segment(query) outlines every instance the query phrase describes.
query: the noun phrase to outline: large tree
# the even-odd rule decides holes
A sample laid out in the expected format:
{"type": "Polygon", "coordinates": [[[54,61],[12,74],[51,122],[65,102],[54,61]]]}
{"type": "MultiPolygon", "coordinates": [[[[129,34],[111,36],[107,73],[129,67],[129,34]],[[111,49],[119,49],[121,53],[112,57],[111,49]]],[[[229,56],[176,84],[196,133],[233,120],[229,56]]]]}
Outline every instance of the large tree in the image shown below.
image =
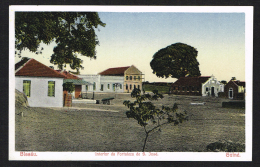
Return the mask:
{"type": "Polygon", "coordinates": [[[95,33],[95,28],[98,28],[98,26],[105,26],[105,24],[101,21],[97,12],[15,12],[15,46],[18,51],[17,54],[21,54],[21,51],[26,48],[37,54],[44,48],[39,48],[41,42],[48,44],[55,41],[57,45],[53,50],[54,53],[52,54],[50,62],[56,65],[61,69],[68,63],[72,69],[76,69],[78,72],[81,67],[82,62],[78,55],[85,56],[96,59],[96,47],[99,43],[98,39],[95,33]]]}
{"type": "Polygon", "coordinates": [[[178,78],[186,76],[187,74],[190,76],[201,76],[201,74],[199,68],[199,64],[197,60],[197,55],[198,51],[193,47],[186,44],[180,43],[176,43],[161,49],[158,51],[153,55],[153,59],[150,63],[150,65],[152,69],[154,74],[158,77],[166,78],[170,77],[174,78],[178,78]]]}

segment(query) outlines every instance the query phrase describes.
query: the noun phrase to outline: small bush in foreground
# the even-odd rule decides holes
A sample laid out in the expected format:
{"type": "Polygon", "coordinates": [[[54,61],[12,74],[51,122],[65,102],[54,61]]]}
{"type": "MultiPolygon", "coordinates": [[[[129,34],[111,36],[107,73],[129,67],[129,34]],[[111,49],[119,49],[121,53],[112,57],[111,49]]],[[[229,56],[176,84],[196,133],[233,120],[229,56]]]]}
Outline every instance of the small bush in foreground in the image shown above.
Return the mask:
{"type": "Polygon", "coordinates": [[[220,141],[212,143],[211,142],[208,146],[207,144],[207,151],[222,152],[245,152],[245,144],[235,143],[231,141],[220,141]]]}
{"type": "Polygon", "coordinates": [[[186,113],[184,112],[178,112],[178,107],[176,103],[174,104],[172,108],[168,107],[162,106],[162,109],[159,109],[154,106],[152,102],[148,101],[149,102],[144,102],[147,100],[157,100],[163,98],[163,95],[158,93],[157,89],[153,91],[153,95],[147,94],[145,94],[141,95],[141,91],[138,89],[134,89],[131,94],[131,97],[137,98],[135,99],[137,100],[132,103],[129,101],[125,101],[122,103],[130,109],[131,110],[126,112],[127,117],[129,118],[133,118],[138,121],[138,124],[143,127],[146,134],[142,151],[144,152],[147,139],[150,133],[156,130],[158,128],[160,132],[160,126],[165,125],[170,123],[174,123],[174,125],[179,125],[177,124],[181,123],[188,118],[186,113]],[[147,125],[151,125],[149,129],[147,125]]]}

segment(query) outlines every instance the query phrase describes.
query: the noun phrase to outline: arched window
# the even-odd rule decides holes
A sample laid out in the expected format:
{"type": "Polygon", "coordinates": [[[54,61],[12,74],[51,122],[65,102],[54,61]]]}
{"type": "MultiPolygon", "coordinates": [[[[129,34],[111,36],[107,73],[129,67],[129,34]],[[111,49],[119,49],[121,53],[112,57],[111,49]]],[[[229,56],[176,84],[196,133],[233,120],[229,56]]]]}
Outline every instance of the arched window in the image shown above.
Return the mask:
{"type": "Polygon", "coordinates": [[[233,88],[229,88],[229,98],[232,99],[233,99],[233,88]]]}
{"type": "Polygon", "coordinates": [[[134,89],[136,89],[136,85],[134,85],[134,89]]]}

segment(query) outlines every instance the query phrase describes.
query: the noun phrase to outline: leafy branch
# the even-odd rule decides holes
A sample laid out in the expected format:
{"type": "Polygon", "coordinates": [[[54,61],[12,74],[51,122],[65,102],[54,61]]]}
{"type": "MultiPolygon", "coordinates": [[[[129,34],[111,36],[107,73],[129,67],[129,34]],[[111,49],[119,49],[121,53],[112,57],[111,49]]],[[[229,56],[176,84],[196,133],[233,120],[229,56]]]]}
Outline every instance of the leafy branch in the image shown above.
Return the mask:
{"type": "Polygon", "coordinates": [[[146,134],[142,151],[144,152],[146,144],[149,134],[159,128],[159,131],[161,131],[160,127],[167,124],[172,123],[174,123],[174,125],[177,125],[188,119],[187,114],[186,112],[180,112],[179,113],[177,104],[175,102],[172,108],[166,106],[162,106],[162,109],[158,109],[151,101],[160,99],[164,98],[163,95],[158,93],[158,90],[154,90],[152,95],[148,94],[142,94],[141,96],[141,91],[138,89],[134,89],[131,94],[131,97],[136,98],[135,102],[125,101],[122,103],[130,109],[131,110],[126,112],[127,117],[129,118],[133,118],[138,121],[138,124],[143,127],[146,134]],[[150,129],[148,129],[148,124],[154,126],[150,129]]]}

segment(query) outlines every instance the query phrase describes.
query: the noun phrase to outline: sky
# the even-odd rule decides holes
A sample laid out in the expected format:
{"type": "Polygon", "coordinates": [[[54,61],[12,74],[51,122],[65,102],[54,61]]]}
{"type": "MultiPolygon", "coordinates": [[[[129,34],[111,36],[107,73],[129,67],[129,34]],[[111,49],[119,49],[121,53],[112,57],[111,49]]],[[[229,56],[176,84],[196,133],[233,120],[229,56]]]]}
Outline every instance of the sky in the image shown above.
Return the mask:
{"type": "MultiPolygon", "coordinates": [[[[106,23],[106,27],[99,27],[96,30],[100,45],[96,47],[97,55],[97,59],[91,59],[84,56],[79,56],[83,61],[84,70],[79,71],[82,74],[96,74],[108,68],[128,66],[135,65],[145,76],[145,81],[154,82],[175,82],[177,78],[170,78],[166,79],[157,77],[152,71],[150,64],[154,54],[159,50],[177,42],[185,43],[197,49],[198,53],[197,59],[199,63],[199,68],[202,76],[209,76],[214,75],[219,81],[224,80],[228,81],[235,76],[238,80],[245,81],[245,13],[192,13],[178,12],[179,13],[170,12],[98,12],[102,22],[106,23]]],[[[31,57],[41,62],[46,65],[51,66],[50,59],[55,42],[49,45],[41,44],[44,48],[43,53],[37,55],[26,50],[22,52],[22,57],[31,57]]],[[[17,62],[21,59],[16,56],[14,61],[17,62]]]]}

